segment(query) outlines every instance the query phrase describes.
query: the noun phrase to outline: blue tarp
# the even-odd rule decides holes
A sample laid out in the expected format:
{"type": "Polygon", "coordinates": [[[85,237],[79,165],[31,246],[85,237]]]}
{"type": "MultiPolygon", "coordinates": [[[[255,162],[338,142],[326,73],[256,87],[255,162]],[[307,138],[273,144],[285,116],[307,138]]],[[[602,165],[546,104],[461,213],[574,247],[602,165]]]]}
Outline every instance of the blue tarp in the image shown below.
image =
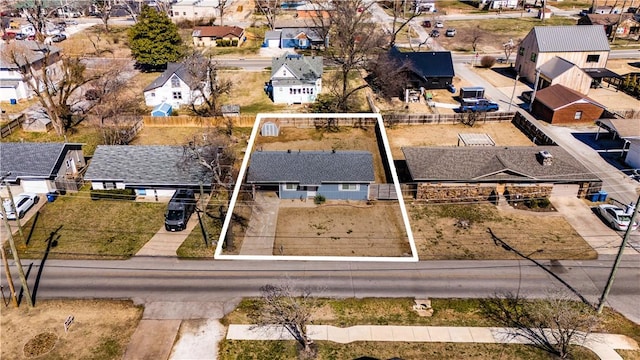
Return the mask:
{"type": "Polygon", "coordinates": [[[166,103],[161,103],[161,104],[157,106],[152,110],[151,115],[152,116],[163,117],[167,117],[171,115],[172,111],[172,107],[170,104],[166,103]]]}

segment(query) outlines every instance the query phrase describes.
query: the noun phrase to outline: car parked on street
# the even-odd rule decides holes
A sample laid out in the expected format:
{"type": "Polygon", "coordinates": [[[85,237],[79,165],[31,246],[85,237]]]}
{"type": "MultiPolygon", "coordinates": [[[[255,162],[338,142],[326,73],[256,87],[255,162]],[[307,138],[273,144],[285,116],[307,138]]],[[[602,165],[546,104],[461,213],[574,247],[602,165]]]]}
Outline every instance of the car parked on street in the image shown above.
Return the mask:
{"type": "Polygon", "coordinates": [[[61,42],[65,40],[67,38],[65,34],[60,33],[60,34],[53,35],[51,41],[56,42],[61,42]]]}
{"type": "Polygon", "coordinates": [[[456,34],[456,29],[452,28],[450,28],[446,30],[445,35],[447,37],[454,37],[456,34]]]}
{"type": "MultiPolygon", "coordinates": [[[[631,221],[631,213],[626,211],[618,206],[609,204],[602,204],[597,207],[598,213],[609,226],[616,230],[622,231],[626,231],[631,221]]],[[[632,230],[636,230],[638,227],[638,223],[634,222],[632,226],[632,230]]]]}
{"type": "Polygon", "coordinates": [[[443,28],[444,26],[443,22],[441,21],[436,21],[435,26],[437,28],[443,28]]]}
{"type": "MultiPolygon", "coordinates": [[[[27,211],[34,205],[39,201],[38,195],[34,193],[22,193],[14,197],[16,212],[14,212],[11,203],[11,199],[5,199],[2,204],[7,215],[7,220],[14,220],[17,218],[23,218],[27,211]]],[[[0,212],[0,218],[2,215],[0,212]]]]}
{"type": "Polygon", "coordinates": [[[421,26],[427,28],[431,28],[432,26],[432,25],[431,21],[427,20],[426,20],[421,23],[421,26]]]}
{"type": "Polygon", "coordinates": [[[439,37],[440,33],[439,31],[434,29],[430,33],[430,37],[439,37]]]}

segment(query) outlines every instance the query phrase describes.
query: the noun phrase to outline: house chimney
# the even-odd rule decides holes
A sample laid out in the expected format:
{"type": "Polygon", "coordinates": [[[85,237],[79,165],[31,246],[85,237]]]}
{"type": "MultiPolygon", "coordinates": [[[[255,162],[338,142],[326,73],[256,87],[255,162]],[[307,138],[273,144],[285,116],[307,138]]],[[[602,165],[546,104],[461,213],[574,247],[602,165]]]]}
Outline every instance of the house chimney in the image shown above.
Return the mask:
{"type": "Polygon", "coordinates": [[[546,150],[543,150],[538,153],[538,159],[540,163],[544,166],[548,166],[552,164],[553,160],[553,155],[552,157],[551,153],[546,150]]]}
{"type": "Polygon", "coordinates": [[[287,153],[291,153],[291,149],[289,149],[288,148],[287,153]]]}

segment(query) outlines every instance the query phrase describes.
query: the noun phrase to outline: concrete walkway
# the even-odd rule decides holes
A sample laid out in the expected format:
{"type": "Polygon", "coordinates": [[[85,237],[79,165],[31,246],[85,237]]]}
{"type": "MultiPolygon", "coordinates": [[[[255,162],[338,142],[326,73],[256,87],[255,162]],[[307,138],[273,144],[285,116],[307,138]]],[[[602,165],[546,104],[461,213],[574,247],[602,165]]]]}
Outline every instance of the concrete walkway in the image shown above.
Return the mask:
{"type": "MultiPolygon", "coordinates": [[[[331,341],[343,344],[358,341],[375,341],[424,342],[497,343],[511,344],[528,343],[521,337],[513,338],[514,330],[510,328],[466,327],[397,326],[382,326],[370,325],[342,328],[325,325],[311,325],[306,328],[312,340],[331,341]]],[[[637,350],[639,345],[632,339],[623,335],[594,333],[588,335],[586,341],[580,345],[586,347],[598,355],[601,359],[614,360],[623,359],[614,349],[637,350]]],[[[292,336],[282,327],[257,328],[253,325],[240,325],[230,324],[227,334],[227,339],[232,340],[293,340],[292,336]]]]}
{"type": "Polygon", "coordinates": [[[275,238],[276,226],[280,200],[275,193],[265,192],[260,191],[256,193],[255,203],[252,209],[252,214],[243,241],[240,251],[240,255],[273,255],[273,249],[275,238]]]}

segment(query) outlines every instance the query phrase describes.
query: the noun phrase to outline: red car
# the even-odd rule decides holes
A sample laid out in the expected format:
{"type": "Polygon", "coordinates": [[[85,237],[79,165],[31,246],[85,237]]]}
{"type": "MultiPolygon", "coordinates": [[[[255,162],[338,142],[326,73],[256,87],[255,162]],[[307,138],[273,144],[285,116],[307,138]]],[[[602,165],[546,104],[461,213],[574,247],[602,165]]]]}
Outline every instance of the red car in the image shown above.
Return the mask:
{"type": "Polygon", "coordinates": [[[424,27],[429,28],[432,26],[431,21],[425,20],[427,21],[423,21],[421,25],[424,27]]]}

